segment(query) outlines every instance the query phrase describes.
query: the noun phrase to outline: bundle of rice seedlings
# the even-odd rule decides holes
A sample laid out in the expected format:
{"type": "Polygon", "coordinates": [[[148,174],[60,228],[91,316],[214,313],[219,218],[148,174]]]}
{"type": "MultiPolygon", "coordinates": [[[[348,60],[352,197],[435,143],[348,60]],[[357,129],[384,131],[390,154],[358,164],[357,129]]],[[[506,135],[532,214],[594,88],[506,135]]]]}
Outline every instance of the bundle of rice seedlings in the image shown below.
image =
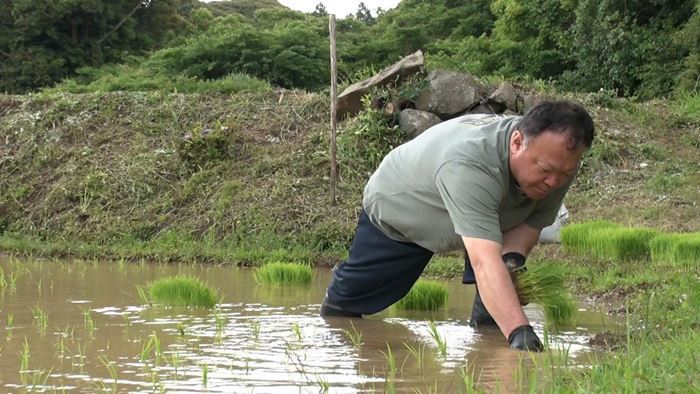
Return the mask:
{"type": "Polygon", "coordinates": [[[255,280],[259,283],[272,284],[305,284],[311,282],[314,274],[313,268],[307,265],[295,263],[290,263],[275,262],[265,264],[254,271],[255,280]]]}
{"type": "Polygon", "coordinates": [[[448,298],[448,288],[446,284],[438,281],[422,280],[418,280],[411,289],[406,296],[405,296],[395,304],[395,308],[402,310],[437,310],[441,309],[447,304],[448,298]]]}
{"type": "Polygon", "coordinates": [[[588,222],[573,224],[563,227],[561,231],[561,242],[565,250],[570,253],[582,255],[590,254],[592,249],[595,244],[595,240],[598,239],[597,235],[601,230],[621,227],[618,224],[602,220],[598,220],[588,222]]]}
{"type": "Polygon", "coordinates": [[[649,241],[660,233],[656,230],[644,228],[619,227],[603,229],[595,232],[593,241],[594,243],[591,252],[600,257],[618,260],[626,260],[649,259],[650,255],[649,241]]]}
{"type": "Polygon", "coordinates": [[[673,266],[689,269],[700,267],[700,233],[674,233],[659,235],[650,240],[649,244],[652,261],[659,263],[667,263],[673,266]]]}
{"type": "Polygon", "coordinates": [[[548,261],[540,261],[527,265],[527,271],[518,271],[513,274],[514,285],[521,300],[540,305],[544,311],[546,324],[555,327],[570,325],[573,320],[576,309],[574,298],[565,286],[565,271],[562,264],[548,261]]]}
{"type": "Polygon", "coordinates": [[[171,306],[190,306],[211,308],[215,306],[219,297],[216,291],[206,285],[196,278],[187,276],[174,276],[153,281],[147,284],[148,292],[150,299],[156,303],[171,306]]]}

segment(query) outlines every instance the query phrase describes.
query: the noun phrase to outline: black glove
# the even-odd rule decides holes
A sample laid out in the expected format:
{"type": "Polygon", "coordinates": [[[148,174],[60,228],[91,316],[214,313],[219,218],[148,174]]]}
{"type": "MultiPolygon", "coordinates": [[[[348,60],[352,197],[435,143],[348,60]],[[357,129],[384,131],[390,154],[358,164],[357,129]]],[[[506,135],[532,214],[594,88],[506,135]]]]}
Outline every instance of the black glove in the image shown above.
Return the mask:
{"type": "MultiPolygon", "coordinates": [[[[476,292],[469,325],[473,327],[484,326],[495,326],[496,323],[482,302],[477,285],[476,292]]],[[[516,252],[509,252],[502,256],[504,263],[511,274],[511,278],[513,278],[514,273],[526,269],[525,264],[526,257],[521,254],[516,252]]],[[[468,272],[474,279],[474,274],[466,252],[465,255],[465,273],[463,279],[463,283],[476,283],[475,280],[468,282],[468,272]]],[[[520,300],[523,305],[523,300],[520,300]]]]}
{"type": "Polygon", "coordinates": [[[543,345],[534,331],[532,325],[522,325],[513,330],[509,336],[508,341],[510,344],[510,348],[514,349],[538,352],[543,351],[543,345]]]}

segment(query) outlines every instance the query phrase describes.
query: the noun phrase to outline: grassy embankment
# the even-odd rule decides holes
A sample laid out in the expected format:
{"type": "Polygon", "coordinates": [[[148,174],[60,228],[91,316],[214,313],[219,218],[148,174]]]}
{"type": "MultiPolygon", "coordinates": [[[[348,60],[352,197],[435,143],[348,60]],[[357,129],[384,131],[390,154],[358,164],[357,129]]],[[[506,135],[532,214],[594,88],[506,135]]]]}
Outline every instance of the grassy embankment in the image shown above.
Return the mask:
{"type": "MultiPolygon", "coordinates": [[[[366,173],[355,171],[355,157],[344,156],[342,151],[338,206],[328,205],[327,101],[325,96],[295,91],[280,92],[257,86],[253,91],[235,94],[95,93],[76,95],[53,93],[30,96],[1,96],[0,106],[0,250],[34,255],[220,262],[256,265],[268,261],[325,262],[341,260],[350,241],[366,173]]],[[[575,221],[604,219],[630,226],[644,226],[663,231],[697,231],[700,227],[699,187],[700,123],[698,97],[687,97],[672,105],[662,102],[634,104],[598,94],[577,97],[592,111],[600,134],[566,202],[575,221]]],[[[630,329],[618,343],[620,350],[585,372],[555,369],[539,383],[589,390],[620,391],[633,387],[651,390],[698,388],[699,363],[693,361],[700,348],[697,311],[700,305],[697,266],[653,265],[643,259],[616,262],[600,257],[567,255],[555,246],[538,247],[534,257],[563,260],[572,277],[571,286],[580,294],[627,307],[630,329]]],[[[462,271],[459,257],[442,257],[429,265],[431,273],[454,276],[462,271]]],[[[357,130],[356,120],[341,125],[346,136],[357,130]]]]}

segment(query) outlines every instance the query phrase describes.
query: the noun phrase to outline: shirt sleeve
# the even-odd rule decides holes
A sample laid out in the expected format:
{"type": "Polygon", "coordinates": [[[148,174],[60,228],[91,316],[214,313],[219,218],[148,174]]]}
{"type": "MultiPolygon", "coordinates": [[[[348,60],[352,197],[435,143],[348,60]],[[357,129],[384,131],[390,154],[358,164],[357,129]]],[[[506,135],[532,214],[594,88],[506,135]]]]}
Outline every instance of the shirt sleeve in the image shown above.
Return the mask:
{"type": "Polygon", "coordinates": [[[435,175],[435,183],[454,226],[456,234],[463,236],[489,240],[502,243],[502,235],[500,229],[498,209],[504,196],[504,189],[497,170],[480,164],[454,160],[444,163],[437,171],[435,175]]]}

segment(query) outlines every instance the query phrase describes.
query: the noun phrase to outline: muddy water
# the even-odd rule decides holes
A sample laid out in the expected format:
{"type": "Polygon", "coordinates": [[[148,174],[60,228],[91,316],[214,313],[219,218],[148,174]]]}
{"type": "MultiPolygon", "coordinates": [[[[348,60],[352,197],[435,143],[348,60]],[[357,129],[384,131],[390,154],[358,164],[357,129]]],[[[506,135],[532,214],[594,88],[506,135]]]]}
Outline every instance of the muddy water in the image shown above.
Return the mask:
{"type": "MultiPolygon", "coordinates": [[[[312,285],[292,287],[256,285],[249,270],[230,267],[63,261],[30,261],[0,257],[6,284],[0,294],[0,346],[0,393],[33,390],[84,392],[106,391],[127,392],[324,392],[369,392],[390,390],[420,392],[462,392],[465,365],[481,388],[512,391],[517,379],[515,372],[522,353],[509,350],[503,337],[495,330],[473,330],[466,323],[473,296],[472,286],[463,286],[457,281],[450,281],[450,302],[446,311],[427,313],[387,311],[364,319],[321,319],[317,313],[330,273],[319,270],[312,285]],[[136,285],[179,273],[197,276],[220,291],[224,300],[213,310],[144,306],[137,296],[136,285]],[[429,320],[446,341],[445,353],[440,352],[430,332],[429,320]]],[[[613,328],[601,313],[580,311],[577,327],[551,337],[552,346],[567,349],[570,364],[590,364],[586,339],[590,334],[613,328]]],[[[542,317],[536,307],[526,307],[526,312],[542,335],[542,317]]]]}

